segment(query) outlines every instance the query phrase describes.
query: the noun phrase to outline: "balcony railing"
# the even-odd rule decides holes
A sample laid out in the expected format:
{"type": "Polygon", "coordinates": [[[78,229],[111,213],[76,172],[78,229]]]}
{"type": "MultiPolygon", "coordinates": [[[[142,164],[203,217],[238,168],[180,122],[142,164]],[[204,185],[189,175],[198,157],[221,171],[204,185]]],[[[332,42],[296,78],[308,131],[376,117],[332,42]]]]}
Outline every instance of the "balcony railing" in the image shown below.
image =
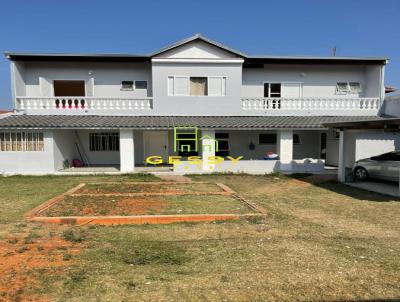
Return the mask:
{"type": "Polygon", "coordinates": [[[308,111],[316,111],[320,110],[329,111],[376,111],[379,109],[380,103],[378,98],[331,98],[327,97],[311,98],[273,98],[251,97],[242,98],[242,109],[249,111],[278,111],[282,110],[293,111],[299,110],[308,111]]]}
{"type": "Polygon", "coordinates": [[[22,110],[57,110],[65,112],[66,111],[81,111],[88,110],[93,111],[116,110],[131,111],[148,110],[152,110],[152,98],[131,98],[109,97],[70,97],[67,96],[63,97],[16,97],[17,109],[22,110]]]}

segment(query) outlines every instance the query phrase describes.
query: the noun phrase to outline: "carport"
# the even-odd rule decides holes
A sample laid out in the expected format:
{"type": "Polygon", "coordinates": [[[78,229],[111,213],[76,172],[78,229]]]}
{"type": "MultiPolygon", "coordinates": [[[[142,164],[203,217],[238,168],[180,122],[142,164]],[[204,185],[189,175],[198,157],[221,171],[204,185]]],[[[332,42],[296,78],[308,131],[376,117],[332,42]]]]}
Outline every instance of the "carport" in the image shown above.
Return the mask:
{"type": "Polygon", "coordinates": [[[398,197],[400,196],[400,184],[370,181],[357,183],[353,182],[352,167],[356,161],[396,150],[400,150],[400,118],[378,118],[375,120],[362,120],[350,122],[340,122],[324,123],[324,126],[339,132],[338,169],[338,181],[367,190],[398,197]]]}

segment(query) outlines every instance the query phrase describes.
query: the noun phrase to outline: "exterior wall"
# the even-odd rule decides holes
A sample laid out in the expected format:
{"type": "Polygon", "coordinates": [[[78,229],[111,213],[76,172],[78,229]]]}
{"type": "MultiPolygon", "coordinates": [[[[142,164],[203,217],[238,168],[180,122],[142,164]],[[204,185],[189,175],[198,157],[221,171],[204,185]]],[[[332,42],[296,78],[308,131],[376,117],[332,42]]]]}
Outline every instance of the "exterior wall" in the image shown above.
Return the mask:
{"type": "Polygon", "coordinates": [[[24,78],[26,85],[26,93],[18,96],[41,96],[39,81],[39,77],[45,77],[51,84],[53,80],[83,80],[88,81],[92,76],[94,80],[94,96],[131,97],[143,97],[152,96],[151,71],[150,63],[78,63],[70,63],[54,62],[50,63],[32,62],[25,62],[24,78]],[[144,80],[148,81],[148,91],[147,95],[143,95],[143,91],[139,90],[127,91],[121,90],[121,80],[144,80]]]}
{"type": "Polygon", "coordinates": [[[153,98],[154,109],[152,114],[159,115],[228,115],[243,114],[241,103],[242,63],[175,63],[153,62],[152,66],[153,82],[153,98]],[[168,84],[167,82],[168,76],[219,76],[226,77],[226,96],[215,97],[207,96],[168,96],[168,84]]]}
{"type": "Polygon", "coordinates": [[[53,130],[54,148],[54,166],[55,170],[60,170],[64,168],[63,163],[67,159],[71,166],[73,159],[78,158],[76,149],[75,144],[75,135],[73,130],[53,130]]]}
{"type": "Polygon", "coordinates": [[[400,95],[393,95],[395,96],[390,96],[385,98],[385,101],[383,105],[383,109],[382,110],[384,114],[396,117],[400,117],[400,95]]]}
{"type": "Polygon", "coordinates": [[[54,148],[53,131],[43,131],[44,135],[44,151],[10,152],[0,152],[0,173],[5,174],[49,174],[55,172],[54,159],[54,148]]]}
{"type": "Polygon", "coordinates": [[[307,65],[281,65],[269,64],[261,68],[243,68],[243,75],[242,97],[264,97],[263,82],[298,82],[303,83],[303,97],[338,97],[343,98],[366,97],[380,97],[380,70],[381,66],[374,66],[368,67],[357,65],[353,66],[345,65],[341,66],[325,65],[317,65],[313,66],[307,65]],[[362,89],[361,94],[336,94],[336,82],[351,82],[349,81],[360,82],[362,89]]]}
{"type": "Polygon", "coordinates": [[[91,165],[120,165],[120,151],[90,151],[89,138],[89,133],[100,132],[120,132],[117,130],[77,130],[81,146],[87,157],[91,165]]]}
{"type": "Polygon", "coordinates": [[[364,132],[356,133],[355,136],[356,141],[355,146],[355,161],[367,158],[400,149],[400,134],[391,132],[376,131],[374,132],[364,132]]]}
{"type": "Polygon", "coordinates": [[[339,145],[339,139],[335,137],[335,133],[331,128],[327,133],[327,137],[326,164],[332,166],[337,166],[339,158],[338,159],[339,145]]]}

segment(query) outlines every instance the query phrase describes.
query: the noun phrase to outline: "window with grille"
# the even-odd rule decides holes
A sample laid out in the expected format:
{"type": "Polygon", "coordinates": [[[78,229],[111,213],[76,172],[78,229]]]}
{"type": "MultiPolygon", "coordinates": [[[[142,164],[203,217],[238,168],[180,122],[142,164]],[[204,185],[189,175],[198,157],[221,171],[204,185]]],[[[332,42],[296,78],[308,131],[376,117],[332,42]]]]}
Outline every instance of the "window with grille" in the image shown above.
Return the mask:
{"type": "Polygon", "coordinates": [[[0,132],[0,151],[44,151],[44,142],[43,133],[39,132],[32,132],[16,131],[11,132],[0,132]]]}
{"type": "Polygon", "coordinates": [[[216,155],[219,156],[228,156],[230,153],[230,146],[229,133],[217,133],[215,134],[215,138],[217,141],[217,146],[216,155]]]}
{"type": "Polygon", "coordinates": [[[89,134],[90,142],[90,151],[119,151],[119,133],[91,133],[89,134]]]}

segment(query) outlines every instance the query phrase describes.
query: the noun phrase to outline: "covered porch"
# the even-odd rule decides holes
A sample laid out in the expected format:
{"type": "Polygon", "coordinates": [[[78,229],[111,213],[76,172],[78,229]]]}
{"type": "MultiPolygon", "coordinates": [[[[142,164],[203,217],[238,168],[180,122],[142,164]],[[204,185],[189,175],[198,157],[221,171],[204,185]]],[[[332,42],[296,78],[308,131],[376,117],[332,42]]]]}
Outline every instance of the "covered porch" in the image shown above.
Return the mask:
{"type": "Polygon", "coordinates": [[[175,129],[158,130],[118,129],[91,130],[87,129],[54,131],[53,135],[56,148],[55,159],[58,173],[67,174],[89,174],[98,173],[115,174],[120,173],[175,172],[180,174],[193,173],[201,173],[224,172],[262,174],[278,171],[289,172],[322,172],[325,166],[326,148],[326,132],[318,130],[236,130],[214,129],[199,129],[195,127],[182,127],[188,129],[194,129],[197,134],[177,134],[175,129]],[[272,154],[271,158],[267,157],[272,154]]]}

